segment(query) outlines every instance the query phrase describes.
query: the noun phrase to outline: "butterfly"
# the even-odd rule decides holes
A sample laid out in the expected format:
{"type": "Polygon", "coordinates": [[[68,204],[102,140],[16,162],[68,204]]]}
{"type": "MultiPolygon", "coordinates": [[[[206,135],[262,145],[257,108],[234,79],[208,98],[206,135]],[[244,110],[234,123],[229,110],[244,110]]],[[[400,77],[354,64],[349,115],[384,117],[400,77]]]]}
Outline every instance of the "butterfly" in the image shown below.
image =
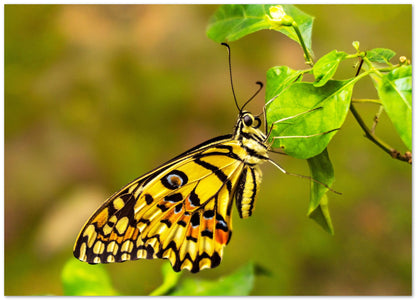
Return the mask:
{"type": "Polygon", "coordinates": [[[109,198],[91,217],[80,232],[73,251],[75,257],[89,263],[106,263],[127,261],[127,260],[164,258],[170,261],[175,272],[186,268],[194,273],[206,268],[214,268],[220,264],[224,247],[230,240],[232,234],[231,211],[234,197],[240,218],[248,218],[253,212],[262,176],[259,164],[268,160],[268,146],[266,142],[266,136],[259,128],[261,120],[245,110],[239,114],[233,134],[221,136],[207,141],[189,150],[130,183],[109,198]]]}
{"type": "Polygon", "coordinates": [[[217,267],[222,260],[224,248],[230,241],[232,234],[232,225],[231,216],[234,199],[240,218],[250,217],[254,211],[262,176],[259,164],[269,161],[280,167],[269,158],[268,153],[271,147],[268,141],[269,135],[262,132],[260,118],[242,109],[261,89],[262,83],[260,89],[239,109],[233,90],[234,99],[239,112],[233,133],[211,139],[183,153],[133,181],[111,196],[89,219],[80,232],[73,249],[74,257],[91,264],[119,262],[141,259],[168,259],[176,272],[186,269],[193,273],[205,269],[217,267]]]}

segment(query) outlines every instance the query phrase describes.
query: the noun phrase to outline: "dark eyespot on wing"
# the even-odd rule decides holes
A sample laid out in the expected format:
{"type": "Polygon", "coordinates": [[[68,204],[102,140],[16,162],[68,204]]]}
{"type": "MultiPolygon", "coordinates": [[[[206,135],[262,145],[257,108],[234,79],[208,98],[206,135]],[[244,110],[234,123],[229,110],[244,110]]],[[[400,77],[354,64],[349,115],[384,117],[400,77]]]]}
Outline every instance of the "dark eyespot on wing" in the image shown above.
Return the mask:
{"type": "Polygon", "coordinates": [[[162,176],[161,183],[167,188],[173,190],[178,188],[184,185],[188,182],[188,178],[186,174],[183,172],[178,170],[174,170],[166,174],[163,178],[162,176]]]}

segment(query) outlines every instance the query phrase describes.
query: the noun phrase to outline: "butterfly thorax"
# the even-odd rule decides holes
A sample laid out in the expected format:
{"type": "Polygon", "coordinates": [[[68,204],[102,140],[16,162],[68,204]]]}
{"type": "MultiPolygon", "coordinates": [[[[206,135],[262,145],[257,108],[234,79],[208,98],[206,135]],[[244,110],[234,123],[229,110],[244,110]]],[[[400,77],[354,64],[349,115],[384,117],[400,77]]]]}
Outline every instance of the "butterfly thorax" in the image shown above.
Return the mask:
{"type": "Polygon", "coordinates": [[[243,148],[247,151],[247,155],[244,160],[246,164],[252,165],[256,165],[268,160],[268,146],[266,143],[266,135],[259,129],[261,122],[258,117],[254,117],[251,113],[245,111],[240,114],[234,130],[233,139],[238,140],[243,148]]]}

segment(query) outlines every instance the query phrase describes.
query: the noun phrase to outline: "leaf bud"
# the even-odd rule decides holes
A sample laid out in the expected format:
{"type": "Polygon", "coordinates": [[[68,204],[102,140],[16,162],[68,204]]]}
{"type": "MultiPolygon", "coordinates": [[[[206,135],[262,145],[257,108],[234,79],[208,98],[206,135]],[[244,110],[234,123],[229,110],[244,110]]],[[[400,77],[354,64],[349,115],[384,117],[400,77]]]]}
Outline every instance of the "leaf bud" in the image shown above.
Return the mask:
{"type": "Polygon", "coordinates": [[[272,6],[269,8],[269,12],[270,16],[267,16],[272,28],[277,29],[282,26],[292,26],[294,22],[293,18],[285,13],[284,8],[280,5],[275,5],[277,6],[272,6]]]}

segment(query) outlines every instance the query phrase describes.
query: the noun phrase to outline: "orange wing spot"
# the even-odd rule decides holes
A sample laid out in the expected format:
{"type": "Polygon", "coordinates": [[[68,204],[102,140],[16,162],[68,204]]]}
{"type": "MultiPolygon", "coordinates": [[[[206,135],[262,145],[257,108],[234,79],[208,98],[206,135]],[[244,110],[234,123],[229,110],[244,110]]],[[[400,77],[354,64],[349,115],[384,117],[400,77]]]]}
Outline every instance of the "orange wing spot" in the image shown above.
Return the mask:
{"type": "Polygon", "coordinates": [[[98,236],[97,234],[97,239],[101,241],[105,242],[109,240],[109,238],[104,236],[100,234],[98,236]]]}
{"type": "Polygon", "coordinates": [[[136,227],[132,236],[132,240],[135,240],[133,241],[137,240],[137,238],[139,234],[139,229],[137,228],[136,227]]]}
{"type": "Polygon", "coordinates": [[[201,232],[202,231],[206,229],[209,230],[213,232],[214,230],[214,220],[213,218],[206,220],[208,219],[202,218],[201,228],[201,232]]]}
{"type": "Polygon", "coordinates": [[[172,185],[180,187],[178,186],[181,186],[182,182],[182,180],[179,176],[173,175],[171,175],[170,180],[172,185]]]}
{"type": "MultiPolygon", "coordinates": [[[[166,222],[164,222],[169,228],[173,226],[179,219],[182,216],[179,214],[175,213],[174,209],[169,210],[171,211],[166,212],[166,213],[163,218],[166,222]]],[[[181,218],[187,223],[188,221],[183,219],[185,218],[183,217],[181,218]]]]}
{"type": "Polygon", "coordinates": [[[96,223],[97,227],[101,228],[103,226],[107,223],[108,219],[108,208],[105,208],[95,217],[93,223],[96,223]]]}
{"type": "Polygon", "coordinates": [[[191,226],[189,226],[188,231],[186,234],[187,239],[188,238],[192,238],[190,239],[195,242],[198,240],[199,228],[197,227],[195,228],[191,226]]]}
{"type": "Polygon", "coordinates": [[[177,219],[178,221],[178,216],[173,213],[174,214],[171,214],[168,218],[168,219],[170,222],[172,224],[176,223],[177,219]]]}
{"type": "Polygon", "coordinates": [[[188,195],[185,199],[184,204],[185,211],[192,211],[191,205],[190,202],[189,197],[188,195]]]}
{"type": "Polygon", "coordinates": [[[200,226],[198,226],[194,227],[190,224],[187,229],[186,236],[189,240],[190,239],[195,242],[197,241],[200,230],[200,226]]]}
{"type": "Polygon", "coordinates": [[[179,221],[177,222],[181,222],[181,225],[182,223],[184,227],[189,223],[190,219],[191,216],[189,215],[183,214],[179,221]]]}
{"type": "Polygon", "coordinates": [[[167,227],[164,231],[166,234],[170,227],[174,226],[174,225],[180,216],[176,215],[173,210],[172,210],[167,213],[166,214],[160,222],[166,225],[167,227]]]}
{"type": "Polygon", "coordinates": [[[163,219],[167,219],[171,220],[171,219],[174,214],[174,210],[172,209],[168,211],[167,211],[163,217],[163,219]]]}
{"type": "Polygon", "coordinates": [[[119,245],[120,244],[124,241],[124,236],[117,236],[116,241],[119,245]]]}
{"type": "Polygon", "coordinates": [[[224,245],[226,244],[229,238],[229,232],[225,232],[221,230],[216,230],[215,235],[215,239],[217,243],[224,245]]]}
{"type": "Polygon", "coordinates": [[[117,244],[122,244],[123,240],[124,240],[124,236],[120,236],[115,232],[113,231],[110,236],[109,239],[111,241],[116,241],[117,244]]]}
{"type": "Polygon", "coordinates": [[[128,226],[126,231],[124,235],[124,239],[127,240],[127,239],[131,239],[132,235],[133,236],[135,228],[131,226],[128,226]]]}

